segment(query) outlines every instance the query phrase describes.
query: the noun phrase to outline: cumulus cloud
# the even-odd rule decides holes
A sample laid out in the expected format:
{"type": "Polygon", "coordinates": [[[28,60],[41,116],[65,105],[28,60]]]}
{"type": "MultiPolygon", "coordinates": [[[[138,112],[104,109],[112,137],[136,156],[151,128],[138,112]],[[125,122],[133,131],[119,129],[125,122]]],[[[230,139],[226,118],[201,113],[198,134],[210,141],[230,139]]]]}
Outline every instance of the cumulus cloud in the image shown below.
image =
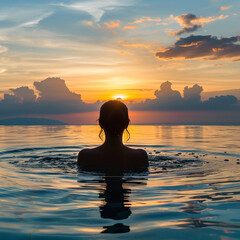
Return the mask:
{"type": "Polygon", "coordinates": [[[240,35],[231,37],[219,38],[209,35],[203,36],[201,35],[197,36],[193,35],[185,38],[180,38],[172,47],[165,48],[155,54],[157,58],[165,60],[176,59],[197,59],[197,58],[209,60],[213,60],[231,58],[239,58],[240,54],[240,47],[239,43],[240,39],[240,35]]]}
{"type": "Polygon", "coordinates": [[[39,91],[39,96],[38,101],[40,102],[44,102],[69,101],[83,101],[81,100],[81,96],[82,95],[71,92],[66,85],[65,81],[59,78],[48,78],[40,82],[34,82],[35,89],[39,91]]]}
{"type": "Polygon", "coordinates": [[[192,87],[190,87],[186,86],[183,91],[184,97],[184,99],[193,101],[198,102],[202,101],[201,100],[201,95],[200,95],[203,90],[203,88],[197,84],[196,84],[192,87]]]}
{"type": "Polygon", "coordinates": [[[19,103],[31,102],[35,102],[36,100],[36,96],[33,90],[28,88],[29,87],[21,87],[14,89],[10,89],[14,94],[14,96],[18,99],[19,103]]]}
{"type": "Polygon", "coordinates": [[[82,101],[81,96],[82,95],[71,92],[66,85],[64,80],[57,78],[48,78],[44,80],[39,82],[34,82],[34,85],[37,91],[39,96],[37,97],[33,89],[28,88],[27,86],[9,90],[13,93],[11,94],[4,94],[4,98],[0,102],[0,116],[9,116],[31,114],[62,114],[67,113],[86,112],[96,110],[98,109],[100,103],[88,104],[82,101]]]}
{"type": "MultiPolygon", "coordinates": [[[[25,115],[30,114],[59,114],[74,113],[94,111],[99,110],[100,106],[103,102],[98,101],[92,104],[85,103],[81,98],[81,95],[70,91],[63,80],[59,78],[48,78],[39,82],[34,82],[34,85],[38,94],[32,89],[26,86],[13,89],[10,89],[11,94],[4,94],[3,100],[0,100],[0,117],[25,115]]],[[[130,110],[166,110],[171,111],[178,110],[176,111],[187,110],[240,110],[240,102],[236,97],[229,95],[212,97],[205,101],[201,101],[201,93],[204,89],[197,84],[191,87],[186,86],[183,91],[183,97],[180,92],[172,89],[172,83],[168,81],[161,84],[160,89],[156,90],[154,99],[146,99],[144,102],[138,103],[131,102],[127,104],[130,110]]]]}
{"type": "Polygon", "coordinates": [[[196,15],[189,13],[187,14],[185,14],[175,17],[175,20],[183,27],[177,31],[173,32],[170,32],[170,35],[180,35],[182,34],[196,31],[198,29],[203,27],[205,23],[213,22],[214,21],[224,19],[228,17],[228,16],[221,15],[217,17],[205,17],[207,18],[201,17],[197,17],[196,15]]]}
{"type": "Polygon", "coordinates": [[[201,101],[201,93],[203,90],[203,88],[197,84],[196,84],[191,87],[186,86],[183,91],[183,98],[179,91],[173,90],[171,86],[172,84],[168,81],[161,84],[160,89],[155,91],[156,99],[147,99],[143,102],[139,103],[130,103],[129,106],[131,110],[174,110],[179,111],[184,110],[240,110],[240,104],[238,99],[234,96],[229,95],[225,96],[218,96],[210,99],[206,101],[201,101]]]}
{"type": "Polygon", "coordinates": [[[177,91],[172,90],[171,85],[173,84],[168,81],[161,84],[160,89],[161,90],[156,90],[154,94],[158,100],[159,99],[161,101],[169,101],[167,102],[178,101],[180,98],[181,100],[181,94],[177,91]]]}

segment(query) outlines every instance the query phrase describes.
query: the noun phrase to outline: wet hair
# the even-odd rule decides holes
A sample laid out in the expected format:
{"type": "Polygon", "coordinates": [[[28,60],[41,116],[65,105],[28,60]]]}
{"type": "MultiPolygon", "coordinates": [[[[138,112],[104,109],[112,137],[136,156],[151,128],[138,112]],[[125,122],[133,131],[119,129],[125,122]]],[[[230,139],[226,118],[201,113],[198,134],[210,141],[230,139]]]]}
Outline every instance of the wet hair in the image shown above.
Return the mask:
{"type": "Polygon", "coordinates": [[[117,135],[121,134],[122,131],[126,130],[128,135],[127,141],[128,139],[129,141],[130,135],[127,129],[128,126],[130,121],[129,119],[127,106],[122,102],[118,100],[111,100],[107,102],[106,102],[102,105],[100,109],[99,124],[101,128],[101,130],[99,134],[99,136],[102,140],[101,134],[102,135],[103,130],[108,133],[112,135],[117,135]]]}

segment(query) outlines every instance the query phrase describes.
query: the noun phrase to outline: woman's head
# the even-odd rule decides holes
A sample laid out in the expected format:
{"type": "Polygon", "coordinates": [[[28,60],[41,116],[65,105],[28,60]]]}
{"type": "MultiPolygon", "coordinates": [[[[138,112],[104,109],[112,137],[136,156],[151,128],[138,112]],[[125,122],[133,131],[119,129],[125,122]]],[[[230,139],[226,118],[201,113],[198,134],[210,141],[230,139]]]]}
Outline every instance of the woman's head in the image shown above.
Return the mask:
{"type": "Polygon", "coordinates": [[[113,100],[106,102],[102,105],[100,109],[99,124],[102,129],[107,133],[113,135],[118,135],[122,133],[128,127],[129,123],[128,109],[126,105],[122,102],[117,100],[113,100]]]}

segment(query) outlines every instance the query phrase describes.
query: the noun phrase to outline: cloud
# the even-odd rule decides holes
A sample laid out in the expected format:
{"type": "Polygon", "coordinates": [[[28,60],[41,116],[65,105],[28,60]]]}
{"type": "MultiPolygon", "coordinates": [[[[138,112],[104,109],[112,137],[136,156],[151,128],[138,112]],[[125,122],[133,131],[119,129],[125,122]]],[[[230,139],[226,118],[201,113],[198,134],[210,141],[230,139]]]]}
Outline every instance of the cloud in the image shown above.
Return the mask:
{"type": "Polygon", "coordinates": [[[221,15],[217,17],[205,17],[207,18],[201,17],[197,17],[196,15],[188,13],[189,14],[185,14],[175,17],[175,20],[183,27],[179,30],[174,32],[170,32],[170,35],[180,35],[182,34],[196,31],[198,29],[203,27],[205,23],[214,22],[212,21],[221,20],[227,18],[228,16],[221,15]]]}
{"type": "Polygon", "coordinates": [[[184,69],[181,67],[185,66],[185,63],[183,62],[169,62],[169,63],[162,65],[159,66],[159,70],[160,68],[171,69],[175,69],[180,70],[184,69]]]}
{"type": "Polygon", "coordinates": [[[83,23],[91,27],[94,27],[94,25],[92,21],[83,21],[83,23]]]}
{"type": "Polygon", "coordinates": [[[99,22],[106,11],[114,10],[114,9],[122,7],[132,6],[135,2],[136,1],[130,0],[100,0],[102,1],[94,0],[91,0],[87,1],[83,1],[70,4],[66,4],[62,3],[57,5],[64,7],[78,11],[81,11],[86,12],[92,16],[96,22],[99,22]]]}
{"type": "MultiPolygon", "coordinates": [[[[34,82],[34,84],[36,91],[26,86],[13,89],[10,89],[11,93],[9,94],[4,94],[3,100],[0,100],[0,117],[25,115],[30,114],[60,114],[75,113],[95,111],[99,110],[100,106],[103,102],[98,101],[92,104],[85,103],[81,98],[81,95],[70,91],[63,80],[59,78],[48,78],[39,82],[34,82]]],[[[185,86],[183,93],[183,98],[179,91],[172,89],[172,84],[168,81],[161,84],[160,89],[156,90],[154,99],[146,99],[145,101],[138,103],[131,102],[127,103],[130,110],[165,110],[169,111],[196,110],[240,110],[240,101],[235,97],[230,95],[224,96],[211,97],[206,101],[201,101],[201,95],[203,88],[197,84],[191,87],[185,86]]]]}
{"type": "Polygon", "coordinates": [[[195,31],[199,28],[203,27],[203,23],[194,23],[193,21],[197,19],[196,15],[190,14],[186,14],[176,17],[176,19],[183,28],[175,32],[171,32],[170,35],[181,35],[181,34],[195,31]]]}
{"type": "Polygon", "coordinates": [[[117,20],[113,21],[105,22],[103,26],[102,26],[99,24],[98,23],[96,28],[102,30],[112,30],[120,27],[120,20],[117,20]]]}
{"type": "Polygon", "coordinates": [[[154,42],[140,41],[139,39],[139,42],[134,42],[134,39],[133,39],[129,41],[127,40],[119,40],[118,42],[122,47],[126,48],[130,49],[128,48],[137,49],[145,49],[151,52],[151,54],[153,50],[151,49],[157,49],[156,46],[158,46],[159,42],[154,42]]]}
{"type": "Polygon", "coordinates": [[[128,24],[139,24],[145,22],[159,22],[163,20],[160,18],[156,18],[146,17],[144,16],[140,18],[131,23],[128,24]]]}
{"type": "Polygon", "coordinates": [[[190,87],[186,86],[183,91],[184,97],[184,99],[189,100],[196,102],[200,102],[201,100],[201,95],[200,95],[203,90],[204,89],[200,86],[196,84],[192,87],[190,87]]]}
{"type": "Polygon", "coordinates": [[[46,12],[48,7],[42,4],[41,5],[35,4],[37,5],[27,6],[25,5],[24,7],[22,4],[22,7],[18,6],[14,6],[3,8],[3,6],[0,10],[0,20],[10,21],[17,24],[27,22],[32,20],[30,19],[36,19],[36,16],[40,16],[37,18],[43,18],[51,12],[46,12]]]}
{"type": "MultiPolygon", "coordinates": [[[[120,20],[114,20],[107,22],[103,23],[103,25],[99,24],[94,24],[94,22],[90,21],[81,21],[85,24],[91,27],[102,30],[102,29],[106,30],[110,30],[118,28],[120,30],[131,30],[139,28],[140,27],[135,25],[137,25],[144,22],[158,22],[156,23],[160,25],[160,23],[158,23],[162,20],[159,18],[141,17],[143,18],[138,19],[131,23],[129,23],[126,25],[122,27],[120,25],[120,20]]],[[[161,23],[164,25],[165,25],[165,23],[161,23]]]]}
{"type": "Polygon", "coordinates": [[[118,20],[114,21],[106,22],[103,24],[105,25],[105,29],[114,29],[119,27],[120,25],[120,21],[118,20]]]}
{"type": "Polygon", "coordinates": [[[14,93],[12,94],[4,94],[4,98],[0,102],[0,116],[12,116],[16,115],[29,114],[36,113],[36,107],[35,102],[30,101],[34,99],[32,99],[31,91],[32,90],[27,87],[22,87],[20,88],[12,89],[10,90],[14,93]]]}
{"type": "Polygon", "coordinates": [[[111,30],[115,29],[122,30],[130,30],[135,29],[138,27],[133,25],[128,25],[121,27],[120,24],[120,20],[111,20],[113,21],[105,22],[104,21],[103,25],[99,24],[94,24],[94,22],[90,21],[83,21],[83,23],[93,28],[100,30],[111,30]]]}
{"type": "Polygon", "coordinates": [[[234,59],[233,62],[240,62],[240,59],[234,59]]]}
{"type": "Polygon", "coordinates": [[[214,67],[221,67],[225,66],[225,64],[217,63],[219,64],[214,64],[214,67]]]}
{"type": "Polygon", "coordinates": [[[136,48],[146,48],[147,49],[151,47],[151,45],[150,44],[138,43],[124,43],[121,45],[125,47],[136,48]]]}
{"type": "MultiPolygon", "coordinates": [[[[100,30],[112,30],[116,29],[120,30],[121,29],[120,26],[120,20],[111,20],[113,21],[105,22],[101,25],[102,24],[94,24],[94,22],[90,21],[83,21],[84,24],[89,26],[95,29],[100,30]]],[[[115,33],[113,30],[112,33],[115,33]]]]}
{"type": "Polygon", "coordinates": [[[179,101],[177,100],[181,99],[181,94],[177,91],[172,90],[171,85],[173,84],[168,81],[163,83],[162,83],[160,87],[160,90],[156,90],[154,94],[160,101],[165,101],[172,102],[179,101]]]}
{"type": "Polygon", "coordinates": [[[127,25],[123,27],[123,30],[128,30],[137,29],[137,26],[131,25],[127,25]]]}
{"type": "Polygon", "coordinates": [[[237,106],[237,102],[238,104],[238,110],[240,110],[239,106],[239,102],[237,98],[235,96],[229,95],[225,95],[227,96],[217,96],[209,98],[209,100],[203,102],[203,108],[205,108],[211,110],[219,110],[233,108],[237,106]]]}
{"type": "Polygon", "coordinates": [[[39,82],[34,82],[34,85],[38,93],[39,97],[37,97],[33,89],[28,88],[27,86],[9,90],[13,93],[11,94],[4,94],[4,99],[0,101],[0,116],[10,116],[32,114],[59,114],[72,113],[93,111],[98,109],[100,102],[97,102],[93,104],[88,104],[82,101],[81,96],[82,95],[71,92],[66,85],[64,80],[57,78],[48,78],[39,82]]]}
{"type": "Polygon", "coordinates": [[[230,9],[232,6],[230,5],[225,5],[227,6],[223,6],[219,8],[219,11],[222,11],[230,9]]]}
{"type": "Polygon", "coordinates": [[[3,53],[8,51],[8,48],[4,46],[0,45],[0,53],[3,53]]]}
{"type": "Polygon", "coordinates": [[[133,55],[133,53],[126,51],[120,51],[119,53],[122,55],[133,55]]]}
{"type": "Polygon", "coordinates": [[[14,89],[10,89],[14,94],[14,96],[18,99],[19,103],[35,102],[36,100],[36,95],[35,95],[33,90],[28,88],[29,87],[21,87],[14,89]]]}
{"type": "Polygon", "coordinates": [[[218,96],[213,98],[209,98],[209,100],[205,101],[201,101],[201,95],[203,88],[197,84],[196,84],[191,87],[185,86],[183,93],[183,98],[180,93],[180,92],[172,89],[171,86],[172,84],[168,81],[161,84],[160,89],[155,91],[155,99],[147,99],[143,102],[139,103],[130,103],[128,107],[132,110],[163,110],[171,111],[202,110],[240,110],[240,101],[234,96],[229,95],[225,96],[218,96]]]}
{"type": "Polygon", "coordinates": [[[239,58],[240,54],[240,45],[238,44],[240,40],[240,35],[231,37],[219,38],[209,35],[204,36],[200,35],[198,36],[193,35],[185,38],[180,38],[173,46],[163,49],[156,53],[156,57],[163,60],[178,59],[198,59],[213,60],[222,59],[235,58],[239,58]]]}
{"type": "Polygon", "coordinates": [[[81,96],[80,94],[72,93],[68,88],[65,83],[65,81],[59,78],[48,78],[40,82],[34,82],[35,89],[39,91],[39,96],[38,100],[39,102],[57,101],[83,101],[81,100],[81,96]]]}
{"type": "Polygon", "coordinates": [[[203,23],[208,23],[218,20],[222,20],[228,18],[228,15],[219,15],[221,16],[214,17],[212,16],[204,18],[205,17],[200,17],[195,21],[203,23]]]}
{"type": "Polygon", "coordinates": [[[39,17],[32,20],[24,23],[19,26],[26,27],[32,27],[39,24],[40,22],[50,16],[55,12],[52,11],[50,12],[45,13],[39,17]]]}
{"type": "Polygon", "coordinates": [[[163,20],[160,18],[156,18],[146,17],[144,16],[132,22],[129,22],[128,25],[124,26],[123,29],[124,30],[129,30],[136,29],[139,27],[135,26],[145,22],[154,22],[159,24],[160,20],[161,21],[163,20]]]}

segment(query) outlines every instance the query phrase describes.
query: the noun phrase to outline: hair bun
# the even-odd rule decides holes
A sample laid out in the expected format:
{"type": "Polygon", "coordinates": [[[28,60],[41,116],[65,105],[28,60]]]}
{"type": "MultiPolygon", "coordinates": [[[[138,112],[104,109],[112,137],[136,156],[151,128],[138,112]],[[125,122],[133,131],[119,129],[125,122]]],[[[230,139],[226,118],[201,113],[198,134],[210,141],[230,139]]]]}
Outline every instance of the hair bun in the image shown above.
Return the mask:
{"type": "Polygon", "coordinates": [[[107,102],[103,104],[100,110],[100,114],[99,123],[102,128],[114,134],[117,134],[127,128],[127,127],[129,123],[128,110],[125,104],[120,101],[114,100],[107,102]]]}

